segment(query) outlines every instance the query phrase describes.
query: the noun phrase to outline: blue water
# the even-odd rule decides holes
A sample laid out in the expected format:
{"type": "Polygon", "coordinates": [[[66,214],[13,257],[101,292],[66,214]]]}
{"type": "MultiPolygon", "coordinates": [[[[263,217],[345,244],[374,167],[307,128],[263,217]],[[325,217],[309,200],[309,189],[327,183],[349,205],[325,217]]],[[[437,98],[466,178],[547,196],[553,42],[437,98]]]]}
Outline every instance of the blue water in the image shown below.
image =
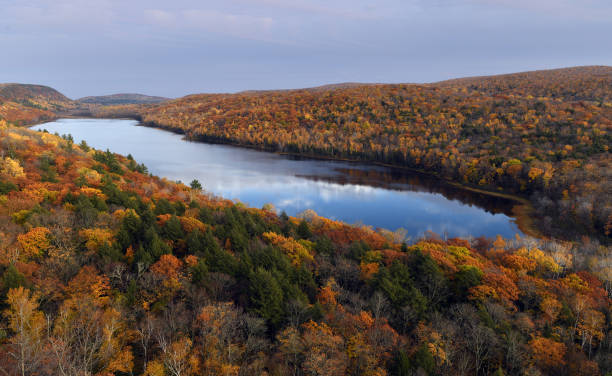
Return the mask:
{"type": "Polygon", "coordinates": [[[63,119],[53,122],[37,125],[33,129],[72,135],[78,144],[83,139],[92,147],[125,155],[130,154],[140,163],[144,163],[152,174],[188,183],[195,179],[200,181],[205,190],[219,196],[240,201],[252,207],[260,207],[271,202],[279,211],[284,210],[291,216],[308,209],[329,218],[393,230],[404,228],[411,237],[421,236],[428,230],[447,236],[494,236],[498,234],[509,238],[520,232],[510,215],[512,203],[508,200],[462,190],[430,177],[390,168],[353,163],[302,159],[237,147],[186,141],[181,136],[170,132],[138,125],[138,121],[110,119],[63,119]]]}

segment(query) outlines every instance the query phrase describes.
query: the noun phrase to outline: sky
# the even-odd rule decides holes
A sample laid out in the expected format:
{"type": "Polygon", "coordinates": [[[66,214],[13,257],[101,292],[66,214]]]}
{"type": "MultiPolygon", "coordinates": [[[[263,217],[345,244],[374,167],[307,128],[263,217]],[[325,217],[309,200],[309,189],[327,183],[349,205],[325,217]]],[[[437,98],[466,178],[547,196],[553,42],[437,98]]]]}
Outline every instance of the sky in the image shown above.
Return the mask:
{"type": "Polygon", "coordinates": [[[612,0],[217,0],[0,0],[0,81],[49,85],[74,99],[86,96],[130,92],[173,97],[196,93],[234,92],[243,90],[301,88],[341,82],[433,82],[451,78],[583,65],[612,65],[612,0]]]}

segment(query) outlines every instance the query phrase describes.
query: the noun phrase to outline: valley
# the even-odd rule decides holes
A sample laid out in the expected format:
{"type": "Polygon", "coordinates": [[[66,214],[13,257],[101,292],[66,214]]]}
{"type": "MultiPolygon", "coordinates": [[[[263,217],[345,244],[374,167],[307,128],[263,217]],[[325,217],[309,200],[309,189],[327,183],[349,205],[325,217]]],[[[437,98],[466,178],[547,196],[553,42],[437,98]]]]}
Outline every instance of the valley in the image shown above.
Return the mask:
{"type": "Polygon", "coordinates": [[[597,66],[460,79],[428,84],[340,84],[300,90],[249,91],[231,94],[198,94],[172,100],[132,93],[72,100],[44,85],[0,84],[0,373],[8,375],[115,375],[177,376],[214,375],[374,376],[397,375],[608,375],[612,370],[612,245],[611,166],[612,68],[597,66]]]}

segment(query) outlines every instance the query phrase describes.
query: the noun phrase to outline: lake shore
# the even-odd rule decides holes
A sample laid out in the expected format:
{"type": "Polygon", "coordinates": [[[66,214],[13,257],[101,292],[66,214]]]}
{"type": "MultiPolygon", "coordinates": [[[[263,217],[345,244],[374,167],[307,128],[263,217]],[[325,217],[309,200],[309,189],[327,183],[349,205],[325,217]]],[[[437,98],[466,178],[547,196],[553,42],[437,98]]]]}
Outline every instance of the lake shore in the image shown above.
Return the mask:
{"type": "MultiPolygon", "coordinates": [[[[456,200],[465,204],[464,200],[468,199],[469,205],[483,208],[490,213],[500,213],[500,209],[518,229],[523,234],[536,237],[541,237],[531,220],[532,209],[528,201],[519,197],[501,192],[493,192],[468,186],[441,178],[434,174],[403,166],[398,166],[372,161],[366,161],[298,153],[281,152],[251,145],[243,145],[235,143],[219,142],[212,142],[190,137],[178,130],[141,122],[136,119],[127,119],[135,122],[135,126],[157,129],[183,135],[182,139],[197,144],[208,144],[260,152],[266,152],[297,161],[323,161],[347,163],[348,179],[333,180],[322,176],[304,177],[316,181],[326,181],[330,183],[351,184],[379,187],[386,190],[390,189],[400,192],[405,191],[405,184],[410,185],[415,182],[419,188],[425,181],[427,188],[420,188],[416,191],[440,194],[447,199],[456,200]],[[362,166],[382,167],[387,170],[370,170],[362,166]],[[351,166],[355,164],[355,170],[351,166]]],[[[89,120],[119,120],[117,119],[103,119],[73,115],[66,119],[76,120],[80,119],[89,120]]],[[[475,236],[483,235],[490,236],[484,229],[492,225],[484,225],[482,232],[473,229],[471,233],[475,236]]],[[[383,225],[382,228],[397,228],[398,226],[383,225]]],[[[63,128],[55,128],[56,133],[63,133],[63,128]]],[[[423,218],[424,224],[428,220],[423,218]]]]}
{"type": "Polygon", "coordinates": [[[540,239],[545,237],[537,227],[534,220],[535,211],[530,201],[523,197],[508,192],[498,191],[493,191],[442,178],[438,174],[415,168],[405,166],[389,164],[371,160],[355,159],[300,153],[278,151],[264,146],[253,145],[231,142],[203,140],[196,137],[191,137],[182,130],[172,127],[162,126],[153,122],[145,122],[138,119],[132,119],[139,121],[139,125],[168,131],[178,134],[184,135],[187,140],[194,142],[198,142],[231,146],[255,150],[275,153],[281,155],[317,160],[333,161],[366,164],[384,167],[394,168],[426,175],[440,180],[457,188],[473,192],[506,199],[516,202],[512,209],[512,213],[515,217],[514,221],[521,231],[526,235],[540,239]]]}

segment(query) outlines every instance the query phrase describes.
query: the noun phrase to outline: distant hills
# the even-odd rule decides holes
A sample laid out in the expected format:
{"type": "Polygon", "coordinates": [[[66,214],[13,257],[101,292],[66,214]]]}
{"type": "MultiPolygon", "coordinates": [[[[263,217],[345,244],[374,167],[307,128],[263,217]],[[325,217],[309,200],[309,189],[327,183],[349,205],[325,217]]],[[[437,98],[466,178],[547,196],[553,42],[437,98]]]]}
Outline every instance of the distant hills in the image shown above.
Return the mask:
{"type": "Polygon", "coordinates": [[[273,102],[279,104],[285,100],[291,102],[293,97],[306,95],[316,98],[326,93],[334,92],[336,100],[356,92],[376,96],[397,87],[419,87],[421,91],[438,90],[451,90],[471,95],[476,93],[494,97],[542,98],[557,101],[584,101],[604,104],[612,102],[612,66],[584,66],[578,67],[534,71],[488,76],[460,78],[425,84],[384,84],[351,82],[330,84],[310,88],[278,90],[250,90],[232,94],[193,94],[172,101],[168,98],[134,93],[123,93],[100,96],[88,96],[76,100],[72,100],[53,88],[41,85],[10,83],[0,84],[0,118],[16,124],[25,125],[69,115],[78,116],[140,117],[143,112],[155,116],[156,109],[167,109],[198,113],[198,117],[202,116],[201,111],[207,104],[223,105],[227,109],[240,110],[240,103],[245,98],[257,97],[269,100],[274,97],[273,102]]]}
{"type": "Polygon", "coordinates": [[[21,125],[30,124],[42,121],[51,120],[57,118],[57,113],[66,111],[76,106],[71,100],[56,90],[47,86],[11,83],[0,84],[0,119],[4,119],[12,123],[21,125]]]}
{"type": "Polygon", "coordinates": [[[71,102],[71,100],[56,90],[48,86],[27,84],[9,83],[0,84],[0,97],[5,100],[15,101],[16,102],[28,100],[39,99],[49,102],[71,102]]]}
{"type": "MultiPolygon", "coordinates": [[[[478,91],[491,95],[530,95],[534,97],[544,97],[548,95],[552,98],[567,100],[601,100],[612,101],[611,90],[612,84],[612,66],[581,66],[577,67],[532,71],[495,75],[458,78],[424,84],[404,83],[393,84],[349,82],[328,84],[314,87],[292,89],[248,90],[228,95],[239,95],[248,94],[253,95],[271,93],[288,93],[302,91],[317,93],[369,87],[386,87],[396,85],[410,85],[443,88],[464,88],[470,91],[478,91]]],[[[205,94],[194,94],[203,96],[214,95],[215,94],[205,94]]],[[[190,95],[184,98],[191,98],[195,95],[190,95]]]]}
{"type": "Polygon", "coordinates": [[[293,89],[280,89],[258,90],[247,90],[236,93],[237,94],[258,94],[274,92],[287,92],[298,91],[321,92],[325,92],[343,89],[358,87],[369,86],[384,85],[385,84],[372,83],[346,82],[342,83],[327,84],[319,86],[305,88],[293,89]]]}
{"type": "Polygon", "coordinates": [[[490,95],[510,95],[540,97],[547,97],[552,99],[576,101],[580,100],[593,101],[612,101],[612,66],[585,66],[566,68],[534,71],[488,76],[462,78],[443,81],[431,84],[431,86],[449,88],[462,88],[490,95]]]}
{"type": "Polygon", "coordinates": [[[112,105],[139,104],[153,104],[163,102],[169,100],[169,98],[154,96],[150,96],[141,94],[129,93],[124,94],[117,94],[102,96],[90,96],[78,99],[77,102],[85,104],[112,105]]]}
{"type": "MultiPolygon", "coordinates": [[[[70,99],[58,91],[48,86],[16,83],[5,83],[0,85],[0,118],[18,125],[28,125],[55,119],[62,116],[95,116],[105,113],[103,109],[114,107],[136,106],[158,104],[168,100],[168,98],[131,93],[126,93],[103,96],[91,96],[75,100],[70,99]]],[[[114,108],[109,116],[120,116],[119,110],[114,108]]],[[[126,115],[130,117],[136,112],[130,111],[126,115]]]]}

